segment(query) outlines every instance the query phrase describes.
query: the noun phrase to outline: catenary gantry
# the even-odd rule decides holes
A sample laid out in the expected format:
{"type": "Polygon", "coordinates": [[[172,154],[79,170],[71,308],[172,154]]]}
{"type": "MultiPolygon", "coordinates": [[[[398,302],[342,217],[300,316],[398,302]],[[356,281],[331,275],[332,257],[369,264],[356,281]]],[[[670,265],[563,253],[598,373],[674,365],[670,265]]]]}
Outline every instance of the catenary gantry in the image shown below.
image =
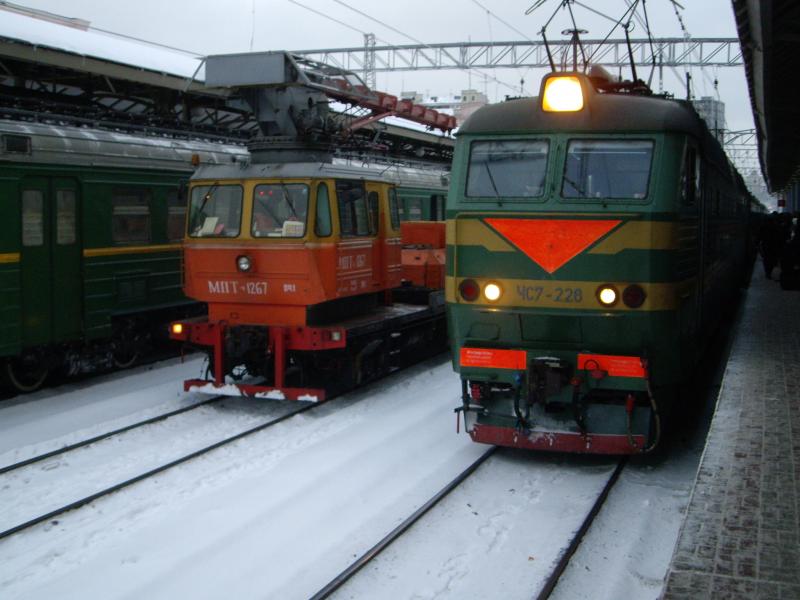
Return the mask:
{"type": "MultiPolygon", "coordinates": [[[[364,70],[368,64],[377,72],[409,70],[428,70],[486,68],[551,68],[544,41],[508,41],[504,42],[467,42],[400,45],[360,47],[299,50],[296,54],[352,70],[364,70]]],[[[663,67],[729,67],[743,64],[737,38],[660,38],[655,40],[631,39],[631,49],[637,64],[653,64],[663,67]]],[[[623,40],[598,40],[581,40],[584,51],[593,64],[616,68],[627,68],[630,63],[627,42],[623,40]]],[[[550,50],[558,62],[564,57],[571,60],[572,46],[570,41],[549,41],[550,50]]]]}

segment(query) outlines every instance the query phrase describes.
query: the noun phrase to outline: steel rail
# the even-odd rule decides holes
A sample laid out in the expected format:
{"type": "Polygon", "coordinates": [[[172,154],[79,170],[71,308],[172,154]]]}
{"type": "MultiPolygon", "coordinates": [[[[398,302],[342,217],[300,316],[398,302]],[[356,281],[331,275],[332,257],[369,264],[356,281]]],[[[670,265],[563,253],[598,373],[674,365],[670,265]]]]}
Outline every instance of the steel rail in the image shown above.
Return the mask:
{"type": "Polygon", "coordinates": [[[326,403],[308,403],[286,414],[263,423],[183,456],[177,459],[129,479],[92,494],[81,499],[15,526],[0,533],[0,540],[69,511],[79,508],[100,498],[109,495],[162,472],[208,453],[214,450],[266,429],[290,418],[326,403]]]}
{"type": "Polygon", "coordinates": [[[573,536],[568,546],[563,550],[555,567],[551,572],[543,587],[536,596],[536,600],[548,600],[556,586],[559,579],[564,572],[586,533],[590,528],[623,470],[627,463],[628,457],[623,457],[620,461],[591,508],[580,527],[573,536]]]}
{"type": "Polygon", "coordinates": [[[363,554],[348,567],[312,596],[309,600],[321,600],[327,598],[341,587],[360,570],[400,537],[413,525],[466,479],[496,451],[497,447],[492,446],[475,461],[400,524],[377,543],[363,554]]]}
{"type": "Polygon", "coordinates": [[[209,404],[216,402],[225,398],[227,396],[218,396],[166,413],[110,431],[95,436],[82,441],[67,445],[39,455],[14,463],[0,467],[0,475],[10,472],[46,459],[78,449],[117,435],[148,425],[155,423],[209,404]]]}

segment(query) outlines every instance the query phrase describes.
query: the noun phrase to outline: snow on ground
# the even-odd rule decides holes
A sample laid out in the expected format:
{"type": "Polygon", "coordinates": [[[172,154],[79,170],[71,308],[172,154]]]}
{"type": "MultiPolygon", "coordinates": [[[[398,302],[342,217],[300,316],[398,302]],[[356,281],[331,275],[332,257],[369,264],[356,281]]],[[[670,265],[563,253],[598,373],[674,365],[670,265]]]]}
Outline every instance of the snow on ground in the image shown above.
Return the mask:
{"type": "Polygon", "coordinates": [[[491,458],[398,541],[386,550],[336,594],[335,598],[382,598],[424,600],[439,598],[479,599],[531,599],[543,585],[564,547],[581,524],[615,467],[615,459],[526,453],[506,449],[491,458]]]}
{"type": "Polygon", "coordinates": [[[4,466],[155,416],[201,401],[205,397],[198,395],[188,395],[183,392],[182,383],[183,379],[200,376],[204,358],[195,355],[183,363],[176,359],[46,389],[39,392],[0,402],[0,466],[4,466]]]}
{"type": "Polygon", "coordinates": [[[486,450],[455,434],[452,407],[457,404],[461,387],[448,362],[438,360],[397,375],[186,464],[43,525],[0,541],[0,597],[7,598],[168,598],[181,597],[204,598],[306,598],[387,533],[486,450]]]}
{"type": "MultiPolygon", "coordinates": [[[[0,541],[0,598],[308,598],[384,536],[487,449],[454,432],[453,407],[459,403],[460,385],[448,362],[440,358],[405,371],[41,525],[0,541]]],[[[338,593],[337,598],[532,598],[614,467],[614,458],[525,453],[502,449],[338,593]]],[[[631,461],[555,590],[556,598],[657,598],[688,499],[706,430],[700,426],[686,443],[675,442],[659,455],[631,461]]],[[[40,393],[37,399],[0,404],[0,465],[16,456],[56,446],[200,400],[181,391],[181,379],[199,374],[201,363],[167,364],[40,393]],[[5,434],[28,446],[21,453],[5,434]]],[[[196,417],[166,422],[158,436],[142,431],[98,445],[81,469],[89,481],[117,473],[140,460],[168,462],[180,445],[204,442],[214,429],[200,414],[228,425],[277,411],[293,403],[239,399],[200,409],[196,417]]],[[[77,459],[71,456],[48,470],[49,460],[26,475],[32,486],[44,475],[50,487],[36,496],[69,499],[76,478],[61,477],[77,459]]],[[[0,486],[0,502],[20,505],[29,501],[20,489],[0,486]]]]}
{"type": "MultiPolygon", "coordinates": [[[[614,464],[611,458],[519,453],[505,449],[488,461],[466,482],[334,595],[338,599],[385,598],[417,600],[456,598],[534,598],[560,551],[581,523],[614,464]]],[[[711,388],[705,413],[696,415],[679,431],[669,437],[654,455],[631,458],[551,596],[560,600],[584,599],[659,598],[688,501],[708,428],[716,390],[711,388]]]]}
{"type": "Polygon", "coordinates": [[[285,403],[255,403],[242,399],[233,399],[202,407],[97,442],[88,446],[0,475],[0,532],[50,512],[72,502],[77,501],[191,453],[227,437],[232,436],[291,411],[293,407],[285,403]]]}
{"type": "Polygon", "coordinates": [[[674,432],[653,455],[631,459],[557,585],[552,596],[556,600],[615,600],[619,598],[656,599],[660,596],[673,551],[688,504],[708,431],[718,390],[713,382],[705,382],[702,387],[701,408],[689,417],[680,429],[674,432]]]}

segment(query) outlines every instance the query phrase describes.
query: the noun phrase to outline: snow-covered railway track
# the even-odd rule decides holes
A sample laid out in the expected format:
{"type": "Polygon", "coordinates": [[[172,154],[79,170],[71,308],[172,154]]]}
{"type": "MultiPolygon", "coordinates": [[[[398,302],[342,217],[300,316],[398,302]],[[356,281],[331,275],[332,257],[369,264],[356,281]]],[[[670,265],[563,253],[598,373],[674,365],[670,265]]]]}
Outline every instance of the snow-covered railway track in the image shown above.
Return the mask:
{"type": "MultiPolygon", "coordinates": [[[[39,475],[57,470],[63,466],[69,467],[68,461],[64,464],[57,462],[37,466],[37,461],[24,461],[26,465],[7,470],[0,477],[0,540],[76,509],[170,469],[283,422],[291,417],[310,410],[321,405],[313,403],[303,403],[288,410],[278,409],[281,413],[243,429],[237,426],[242,419],[233,419],[226,429],[237,431],[220,440],[217,433],[213,441],[166,462],[159,462],[154,466],[108,485],[91,485],[97,481],[91,481],[92,469],[99,469],[108,477],[109,472],[113,478],[119,471],[103,461],[98,462],[93,458],[83,460],[72,477],[82,491],[78,498],[62,504],[63,499],[58,498],[54,506],[54,495],[63,493],[65,486],[62,476],[51,482],[39,482],[29,471],[38,467],[39,475]],[[83,482],[82,477],[89,477],[89,481],[83,482]],[[86,494],[88,488],[95,490],[86,494]]],[[[127,435],[142,435],[145,425],[156,427],[180,418],[194,418],[195,412],[181,409],[170,414],[168,418],[155,418],[142,423],[137,427],[126,427],[119,432],[99,436],[97,441],[78,444],[77,450],[90,451],[94,448],[100,448],[94,452],[104,455],[102,445],[110,445],[127,435]]],[[[217,422],[206,420],[207,429],[226,430],[217,422]]],[[[188,408],[206,406],[220,399],[216,398],[188,408]]],[[[141,441],[132,440],[129,445],[144,448],[141,441]]],[[[176,430],[164,427],[165,436],[176,430]]],[[[119,448],[112,448],[109,453],[118,452],[119,448]]],[[[190,435],[189,443],[196,438],[190,435]]],[[[177,435],[181,436],[181,430],[177,429],[177,435]]]]}
{"type": "Polygon", "coordinates": [[[627,457],[623,457],[619,462],[584,519],[580,527],[574,534],[567,545],[563,549],[549,576],[536,596],[536,600],[546,600],[550,598],[561,576],[565,571],[584,537],[591,527],[596,517],[605,503],[611,490],[617,482],[622,471],[627,463],[627,457]]]}
{"type": "Polygon", "coordinates": [[[394,529],[316,593],[309,600],[322,600],[328,597],[343,586],[346,582],[390,545],[398,539],[410,528],[442,500],[466,480],[481,465],[498,449],[492,446],[454,478],[394,529]]]}
{"type": "Polygon", "coordinates": [[[108,438],[128,432],[199,408],[203,406],[217,402],[225,398],[224,395],[207,399],[193,405],[185,406],[175,410],[152,417],[106,432],[91,437],[17,462],[0,467],[0,476],[12,471],[85,447],[108,438]]]}

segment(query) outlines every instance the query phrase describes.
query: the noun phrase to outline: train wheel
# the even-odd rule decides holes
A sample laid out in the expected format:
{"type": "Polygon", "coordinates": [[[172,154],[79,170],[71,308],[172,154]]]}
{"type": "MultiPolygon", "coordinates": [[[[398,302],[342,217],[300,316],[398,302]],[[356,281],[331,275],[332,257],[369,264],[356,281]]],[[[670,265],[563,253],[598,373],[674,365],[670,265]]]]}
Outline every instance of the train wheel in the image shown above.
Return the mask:
{"type": "Polygon", "coordinates": [[[139,354],[135,343],[115,343],[112,355],[115,367],[122,369],[132,366],[139,359],[139,354]]]}
{"type": "Polygon", "coordinates": [[[45,362],[39,356],[33,355],[26,355],[20,358],[14,358],[7,361],[3,367],[4,374],[6,379],[13,388],[22,393],[27,393],[35,391],[41,387],[48,376],[49,370],[45,362]]]}
{"type": "Polygon", "coordinates": [[[112,339],[112,357],[114,366],[120,369],[124,369],[129,367],[136,363],[140,355],[140,351],[143,347],[140,333],[136,321],[131,319],[115,323],[112,339]]]}

